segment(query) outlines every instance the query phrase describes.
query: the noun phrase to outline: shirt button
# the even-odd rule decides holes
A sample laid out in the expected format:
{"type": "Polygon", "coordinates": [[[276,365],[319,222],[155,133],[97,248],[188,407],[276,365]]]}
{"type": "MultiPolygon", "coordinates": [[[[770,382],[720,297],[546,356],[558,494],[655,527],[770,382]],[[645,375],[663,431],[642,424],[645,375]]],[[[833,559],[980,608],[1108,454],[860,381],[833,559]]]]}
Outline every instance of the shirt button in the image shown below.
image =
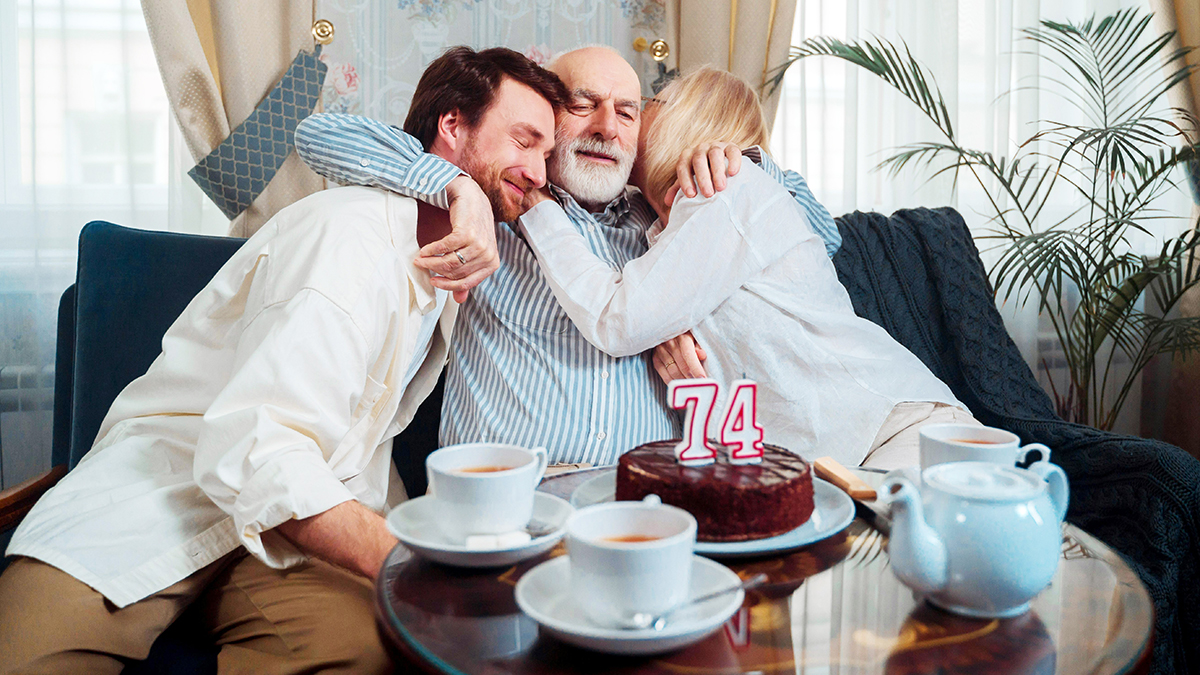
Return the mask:
{"type": "Polygon", "coordinates": [[[591,232],[595,232],[596,228],[596,226],[594,225],[590,225],[589,224],[588,229],[591,232]]]}
{"type": "Polygon", "coordinates": [[[419,185],[422,186],[426,185],[428,183],[428,179],[426,178],[420,178],[418,182],[419,185]]]}
{"type": "Polygon", "coordinates": [[[600,376],[603,379],[607,379],[609,376],[609,372],[607,371],[601,371],[600,376]]]}
{"type": "Polygon", "coordinates": [[[598,440],[604,440],[607,436],[606,432],[601,431],[599,432],[598,432],[596,436],[598,440]]]}
{"type": "Polygon", "coordinates": [[[362,158],[359,162],[361,166],[365,167],[370,165],[370,160],[366,158],[362,158]]]}

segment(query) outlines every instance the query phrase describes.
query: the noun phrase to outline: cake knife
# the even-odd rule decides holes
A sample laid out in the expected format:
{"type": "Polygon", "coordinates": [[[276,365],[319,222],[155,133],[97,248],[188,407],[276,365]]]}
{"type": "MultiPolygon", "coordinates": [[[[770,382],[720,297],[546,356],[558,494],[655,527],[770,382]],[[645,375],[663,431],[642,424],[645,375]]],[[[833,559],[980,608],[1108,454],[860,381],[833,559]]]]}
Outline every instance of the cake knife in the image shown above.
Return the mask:
{"type": "Polygon", "coordinates": [[[876,529],[885,534],[890,534],[890,515],[888,509],[877,500],[876,490],[864,480],[861,474],[872,476],[878,472],[878,479],[882,480],[884,473],[866,468],[858,468],[857,473],[848,469],[831,457],[822,457],[813,462],[814,470],[817,476],[831,483],[848,494],[855,503],[857,514],[876,529]]]}

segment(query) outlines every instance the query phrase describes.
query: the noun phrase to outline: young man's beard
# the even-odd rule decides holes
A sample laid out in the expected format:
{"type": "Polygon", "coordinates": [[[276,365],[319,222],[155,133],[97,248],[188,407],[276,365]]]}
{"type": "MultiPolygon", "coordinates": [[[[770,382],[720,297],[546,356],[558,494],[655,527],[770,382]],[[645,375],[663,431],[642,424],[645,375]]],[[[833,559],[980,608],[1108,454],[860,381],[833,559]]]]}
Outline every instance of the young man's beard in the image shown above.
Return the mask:
{"type": "Polygon", "coordinates": [[[461,168],[472,177],[488,198],[496,221],[510,223],[515,221],[525,211],[524,200],[517,197],[512,190],[504,185],[505,179],[526,192],[534,188],[531,182],[511,171],[499,168],[499,166],[482,161],[478,156],[473,137],[467,143],[461,168]]]}

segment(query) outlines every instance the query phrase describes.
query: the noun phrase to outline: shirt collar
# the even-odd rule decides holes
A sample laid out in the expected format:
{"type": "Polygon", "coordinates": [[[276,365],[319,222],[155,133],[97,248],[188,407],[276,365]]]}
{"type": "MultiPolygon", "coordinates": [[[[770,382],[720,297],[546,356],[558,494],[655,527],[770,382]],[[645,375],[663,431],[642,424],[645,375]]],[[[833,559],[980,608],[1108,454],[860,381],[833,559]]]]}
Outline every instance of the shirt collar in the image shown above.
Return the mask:
{"type": "Polygon", "coordinates": [[[661,235],[665,228],[665,226],[660,219],[656,219],[646,231],[646,237],[648,246],[653,246],[661,235]]]}
{"type": "MultiPolygon", "coordinates": [[[[602,213],[592,214],[597,222],[603,225],[613,227],[623,225],[630,210],[630,191],[634,188],[626,187],[619,196],[608,204],[602,213]]],[[[551,193],[569,214],[574,209],[587,212],[585,208],[576,201],[569,193],[555,185],[549,185],[551,193]]]]}
{"type": "Polygon", "coordinates": [[[388,192],[388,213],[392,243],[403,260],[413,294],[413,301],[419,311],[423,316],[437,307],[436,289],[431,284],[431,273],[414,265],[419,253],[420,247],[417,241],[417,222],[418,214],[417,203],[414,199],[401,196],[388,192]]]}

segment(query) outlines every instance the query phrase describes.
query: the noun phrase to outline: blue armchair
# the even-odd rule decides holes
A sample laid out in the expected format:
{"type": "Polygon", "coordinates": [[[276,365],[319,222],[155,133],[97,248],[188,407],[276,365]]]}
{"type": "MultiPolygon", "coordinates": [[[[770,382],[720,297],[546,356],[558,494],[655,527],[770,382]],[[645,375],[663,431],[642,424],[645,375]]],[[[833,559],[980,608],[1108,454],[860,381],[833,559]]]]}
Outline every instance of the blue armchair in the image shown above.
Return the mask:
{"type": "MultiPolygon", "coordinates": [[[[98,221],[87,224],[80,232],[76,283],[63,292],[59,308],[51,473],[0,494],[0,545],[6,546],[13,529],[41,495],[76,464],[90,448],[113,400],[128,383],[143,374],[161,351],[162,336],[186,306],[243,243],[242,239],[138,230],[98,221]]],[[[197,626],[194,617],[185,612],[154,644],[147,660],[128,664],[125,673],[216,673],[216,648],[197,626]]],[[[433,422],[418,423],[395,443],[399,468],[409,490],[424,490],[423,456],[408,456],[416,438],[420,447],[436,446],[437,404],[427,403],[418,415],[434,414],[433,422]]]]}

